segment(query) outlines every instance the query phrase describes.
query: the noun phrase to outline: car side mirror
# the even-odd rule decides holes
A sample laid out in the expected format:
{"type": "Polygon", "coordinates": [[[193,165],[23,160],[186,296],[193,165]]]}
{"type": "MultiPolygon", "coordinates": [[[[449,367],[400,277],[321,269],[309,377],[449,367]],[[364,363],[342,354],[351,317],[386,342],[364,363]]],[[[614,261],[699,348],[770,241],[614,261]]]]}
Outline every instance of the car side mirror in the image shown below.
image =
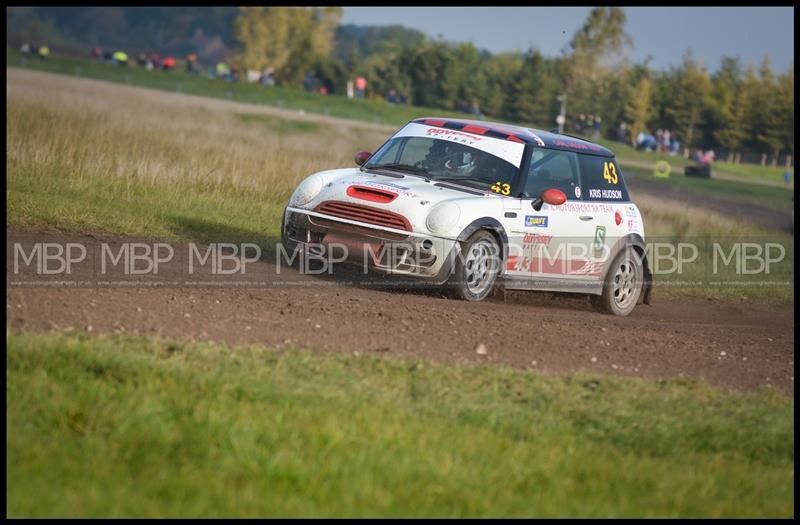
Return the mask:
{"type": "Polygon", "coordinates": [[[557,189],[552,188],[543,191],[540,196],[532,201],[532,206],[537,212],[541,209],[543,202],[552,205],[560,205],[566,202],[567,200],[566,194],[562,191],[557,189]]]}
{"type": "Polygon", "coordinates": [[[366,151],[360,151],[355,155],[354,159],[355,163],[359,166],[363,165],[371,156],[372,155],[370,152],[366,151]]]}

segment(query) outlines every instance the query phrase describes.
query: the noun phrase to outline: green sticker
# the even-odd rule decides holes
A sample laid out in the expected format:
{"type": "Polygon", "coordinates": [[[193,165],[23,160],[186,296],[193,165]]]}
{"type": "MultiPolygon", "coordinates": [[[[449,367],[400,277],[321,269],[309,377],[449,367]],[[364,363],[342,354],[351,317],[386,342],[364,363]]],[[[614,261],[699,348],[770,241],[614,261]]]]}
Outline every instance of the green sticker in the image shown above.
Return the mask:
{"type": "Polygon", "coordinates": [[[595,233],[593,246],[595,250],[602,250],[605,240],[606,230],[605,226],[599,226],[599,224],[596,228],[595,233]]]}

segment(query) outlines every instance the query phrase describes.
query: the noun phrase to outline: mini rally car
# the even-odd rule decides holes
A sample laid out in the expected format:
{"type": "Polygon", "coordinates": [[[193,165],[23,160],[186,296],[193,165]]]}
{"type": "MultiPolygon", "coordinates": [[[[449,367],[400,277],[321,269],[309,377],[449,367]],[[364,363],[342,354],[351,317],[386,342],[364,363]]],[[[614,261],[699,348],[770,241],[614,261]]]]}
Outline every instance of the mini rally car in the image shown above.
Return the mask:
{"type": "Polygon", "coordinates": [[[435,285],[444,285],[460,298],[475,301],[485,299],[496,287],[589,294],[596,307],[616,315],[628,315],[638,303],[650,300],[651,274],[646,256],[642,216],[630,197],[612,152],[598,145],[566,135],[488,122],[424,117],[407,123],[374,153],[360,152],[354,157],[358,168],[326,170],[309,176],[295,189],[283,214],[282,235],[283,249],[307,252],[313,246],[319,256],[327,249],[332,259],[361,264],[367,270],[408,276],[435,285]]]}

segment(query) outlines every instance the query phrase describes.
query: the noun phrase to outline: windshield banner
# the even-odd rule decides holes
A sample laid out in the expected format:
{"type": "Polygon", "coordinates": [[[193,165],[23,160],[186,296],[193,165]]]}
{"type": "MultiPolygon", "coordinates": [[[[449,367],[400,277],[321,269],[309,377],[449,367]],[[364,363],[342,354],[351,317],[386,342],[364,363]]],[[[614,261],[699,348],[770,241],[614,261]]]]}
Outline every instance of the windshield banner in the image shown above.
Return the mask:
{"type": "Polygon", "coordinates": [[[511,163],[514,167],[519,168],[523,156],[524,144],[490,137],[482,136],[457,130],[453,130],[414,123],[409,123],[393,137],[397,138],[409,136],[414,137],[428,137],[463,144],[484,151],[511,163]]]}

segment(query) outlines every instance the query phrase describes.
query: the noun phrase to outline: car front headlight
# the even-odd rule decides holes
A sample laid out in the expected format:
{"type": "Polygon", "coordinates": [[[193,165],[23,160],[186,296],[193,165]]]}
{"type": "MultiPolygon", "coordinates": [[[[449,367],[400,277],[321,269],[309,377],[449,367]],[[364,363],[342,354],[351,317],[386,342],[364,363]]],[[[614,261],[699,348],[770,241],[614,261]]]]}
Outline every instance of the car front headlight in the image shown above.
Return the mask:
{"type": "Polygon", "coordinates": [[[426,225],[429,231],[435,234],[444,235],[448,233],[456,225],[460,215],[460,208],[456,203],[447,201],[435,206],[428,215],[426,219],[426,225]]]}
{"type": "Polygon", "coordinates": [[[302,206],[313,200],[321,191],[324,185],[324,181],[321,175],[312,175],[301,182],[292,195],[289,201],[289,205],[294,206],[302,206]]]}

